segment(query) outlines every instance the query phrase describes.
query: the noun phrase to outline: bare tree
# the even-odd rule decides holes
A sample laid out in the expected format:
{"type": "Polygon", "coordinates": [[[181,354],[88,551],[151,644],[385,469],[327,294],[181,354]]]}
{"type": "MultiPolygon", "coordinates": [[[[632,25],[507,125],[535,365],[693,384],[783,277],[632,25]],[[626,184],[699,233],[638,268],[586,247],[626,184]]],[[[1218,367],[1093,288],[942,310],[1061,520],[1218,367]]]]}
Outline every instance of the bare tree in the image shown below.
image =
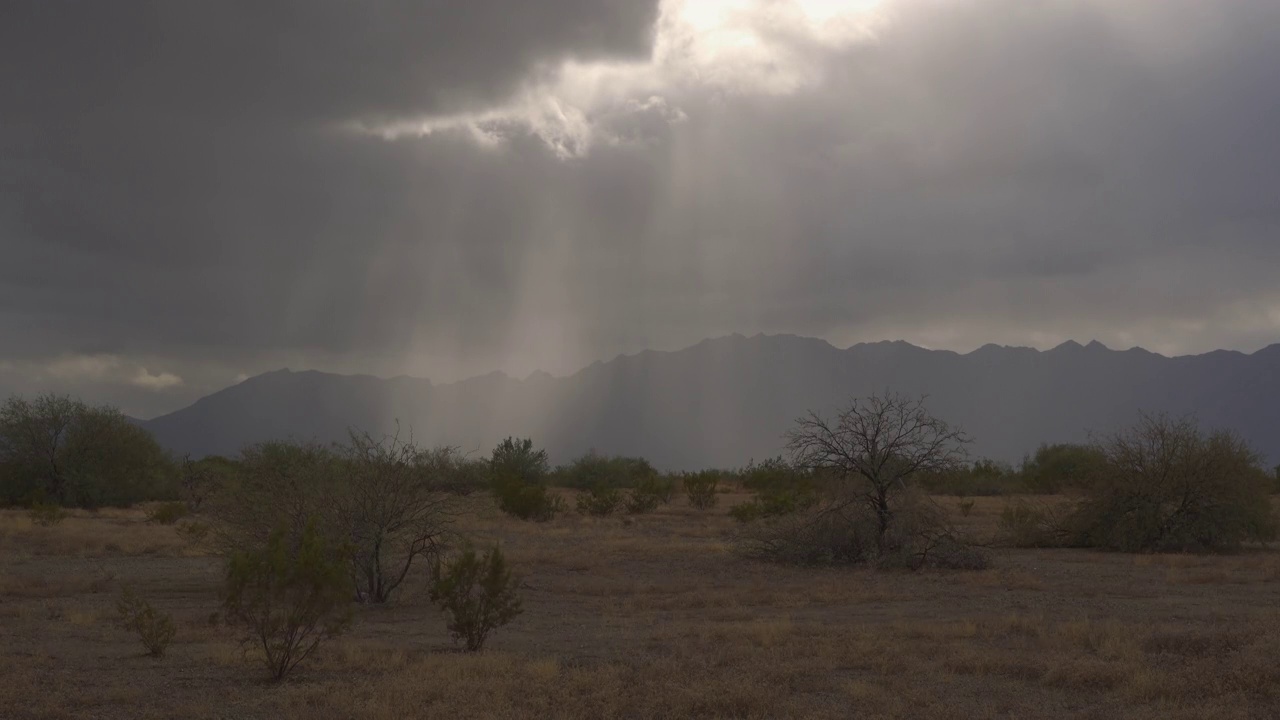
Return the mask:
{"type": "Polygon", "coordinates": [[[875,515],[877,548],[882,554],[892,520],[894,495],[919,473],[943,472],[954,469],[965,461],[968,438],[962,431],[929,414],[923,399],[889,393],[854,400],[830,421],[813,412],[797,420],[797,426],[786,435],[794,465],[823,473],[847,486],[851,502],[862,504],[875,515]]]}
{"type": "Polygon", "coordinates": [[[336,502],[340,526],[348,532],[353,552],[352,567],[357,599],[362,602],[385,603],[403,581],[417,558],[433,559],[442,548],[457,512],[457,496],[448,490],[463,459],[456,449],[447,447],[426,451],[396,435],[378,439],[366,432],[351,431],[349,443],[342,448],[345,479],[336,502]]]}

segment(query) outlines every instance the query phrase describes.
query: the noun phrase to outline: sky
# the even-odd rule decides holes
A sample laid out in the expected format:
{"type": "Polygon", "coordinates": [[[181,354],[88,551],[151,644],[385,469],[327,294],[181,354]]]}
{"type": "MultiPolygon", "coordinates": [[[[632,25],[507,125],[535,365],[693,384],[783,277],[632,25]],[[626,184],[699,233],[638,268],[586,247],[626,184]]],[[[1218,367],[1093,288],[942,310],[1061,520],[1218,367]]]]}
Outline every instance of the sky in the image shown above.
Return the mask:
{"type": "Polygon", "coordinates": [[[1252,0],[478,0],[229,0],[225,2],[24,0],[0,5],[0,395],[67,392],[149,418],[251,375],[283,367],[452,380],[490,372],[567,374],[593,361],[648,348],[670,350],[729,333],[791,333],[824,338],[839,346],[891,338],[966,352],[987,343],[1051,347],[1069,338],[1180,355],[1224,348],[1253,351],[1280,339],[1280,2],[1252,0]]]}

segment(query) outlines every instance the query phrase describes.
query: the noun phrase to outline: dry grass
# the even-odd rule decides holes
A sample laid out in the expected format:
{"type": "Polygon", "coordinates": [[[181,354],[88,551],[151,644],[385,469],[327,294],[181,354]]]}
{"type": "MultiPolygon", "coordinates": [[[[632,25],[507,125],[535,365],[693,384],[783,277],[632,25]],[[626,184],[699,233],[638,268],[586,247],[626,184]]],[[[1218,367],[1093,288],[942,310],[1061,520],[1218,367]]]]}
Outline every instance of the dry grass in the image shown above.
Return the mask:
{"type": "MultiPolygon", "coordinates": [[[[189,555],[171,527],[147,525],[140,511],[76,514],[55,528],[32,528],[19,513],[0,514],[0,717],[473,718],[847,718],[1280,718],[1280,556],[1263,550],[1228,557],[1130,556],[1071,550],[997,550],[992,569],[974,573],[803,570],[747,562],[730,551],[728,508],[745,497],[727,494],[710,514],[677,504],[641,517],[602,519],[567,516],[547,524],[519,523],[479,504],[463,530],[480,542],[501,541],[526,582],[524,617],[496,633],[484,655],[454,653],[440,615],[427,605],[421,575],[388,607],[361,608],[353,633],[327,646],[282,687],[269,686],[226,629],[210,624],[220,576],[217,559],[189,555]],[[176,619],[178,633],[164,660],[142,657],[135,639],[111,623],[114,600],[125,583],[176,619]]],[[[969,517],[956,520],[977,536],[993,530],[1004,499],[978,497],[969,517]]]]}

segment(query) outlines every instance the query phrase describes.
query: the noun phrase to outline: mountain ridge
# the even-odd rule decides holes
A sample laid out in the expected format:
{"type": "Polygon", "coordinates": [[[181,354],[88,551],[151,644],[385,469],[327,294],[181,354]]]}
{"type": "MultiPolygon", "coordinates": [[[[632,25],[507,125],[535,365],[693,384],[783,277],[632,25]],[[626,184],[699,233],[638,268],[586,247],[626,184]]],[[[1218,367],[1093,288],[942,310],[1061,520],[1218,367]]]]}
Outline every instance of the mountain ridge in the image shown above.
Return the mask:
{"type": "Polygon", "coordinates": [[[1280,456],[1280,343],[1249,353],[1222,351],[1169,357],[1139,348],[1115,351],[1095,340],[1086,345],[1070,340],[1048,350],[987,344],[966,353],[927,349],[902,341],[859,343],[841,349],[822,339],[793,335],[731,334],[672,351],[647,350],[599,361],[563,377],[536,371],[521,380],[497,371],[444,384],[406,376],[392,378],[282,369],[260,374],[196,400],[188,407],[141,422],[163,445],[183,454],[231,454],[247,443],[271,439],[338,440],[349,426],[385,432],[398,420],[409,425],[421,442],[454,444],[481,453],[505,435],[531,436],[559,462],[589,449],[647,456],[659,466],[677,469],[740,464],[781,452],[783,433],[795,417],[810,409],[826,413],[850,397],[888,390],[927,395],[933,413],[965,428],[975,439],[974,453],[1013,461],[1042,442],[1083,441],[1091,430],[1105,433],[1133,420],[1139,410],[1197,415],[1205,425],[1236,430],[1271,460],[1280,456]]]}

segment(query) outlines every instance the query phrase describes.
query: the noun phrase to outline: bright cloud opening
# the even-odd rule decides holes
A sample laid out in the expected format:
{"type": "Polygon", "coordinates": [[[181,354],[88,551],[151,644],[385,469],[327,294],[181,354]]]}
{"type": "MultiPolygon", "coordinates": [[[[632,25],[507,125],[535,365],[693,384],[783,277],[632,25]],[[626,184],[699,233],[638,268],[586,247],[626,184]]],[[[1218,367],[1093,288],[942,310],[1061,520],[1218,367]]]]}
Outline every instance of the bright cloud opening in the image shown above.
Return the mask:
{"type": "Polygon", "coordinates": [[[650,61],[634,63],[566,61],[549,73],[537,74],[548,79],[529,84],[505,104],[481,111],[430,117],[379,125],[356,122],[356,130],[390,139],[427,136],[444,131],[461,130],[483,147],[498,147],[507,138],[526,133],[539,138],[564,159],[583,156],[596,144],[614,145],[638,141],[634,135],[617,129],[636,117],[652,117],[665,123],[677,123],[688,117],[675,99],[694,87],[735,94],[786,95],[822,81],[814,48],[828,51],[871,40],[885,20],[879,0],[663,0],[650,61]]]}

